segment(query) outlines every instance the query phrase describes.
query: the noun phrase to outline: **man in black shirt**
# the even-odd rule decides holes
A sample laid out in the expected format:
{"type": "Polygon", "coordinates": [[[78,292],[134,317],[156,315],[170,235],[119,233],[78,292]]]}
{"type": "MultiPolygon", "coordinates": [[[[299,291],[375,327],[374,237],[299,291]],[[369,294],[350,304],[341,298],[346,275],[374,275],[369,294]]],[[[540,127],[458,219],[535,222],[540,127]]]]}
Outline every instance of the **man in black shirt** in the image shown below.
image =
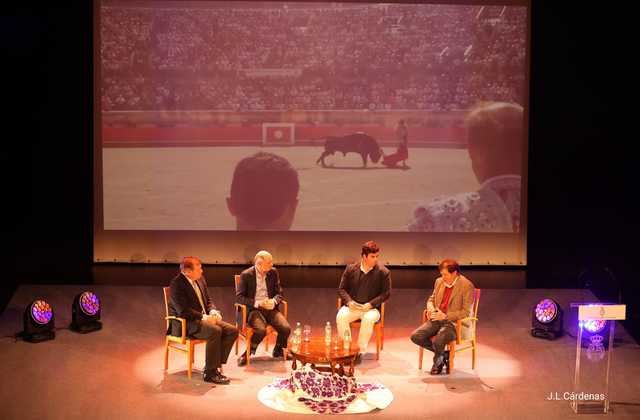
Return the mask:
{"type": "Polygon", "coordinates": [[[366,353],[367,346],[373,332],[374,324],[380,320],[380,305],[389,298],[391,289],[390,271],[378,261],[380,249],[376,243],[371,240],[362,245],[361,261],[347,266],[342,276],[338,292],[343,305],[338,312],[336,319],[337,328],[341,338],[350,327],[350,323],[359,319],[361,324],[358,340],[358,344],[361,354],[366,353]]]}

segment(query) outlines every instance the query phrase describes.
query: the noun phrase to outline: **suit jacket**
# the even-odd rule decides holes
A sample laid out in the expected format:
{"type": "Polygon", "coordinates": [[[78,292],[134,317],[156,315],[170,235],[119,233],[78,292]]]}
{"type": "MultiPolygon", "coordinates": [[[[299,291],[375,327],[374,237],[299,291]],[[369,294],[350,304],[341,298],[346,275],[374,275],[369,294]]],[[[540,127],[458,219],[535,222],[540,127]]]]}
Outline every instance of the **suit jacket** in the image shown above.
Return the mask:
{"type": "MultiPolygon", "coordinates": [[[[203,317],[202,308],[195,290],[194,290],[189,281],[181,272],[171,281],[170,286],[169,315],[185,318],[187,321],[187,335],[191,336],[199,331],[202,317],[203,317]]],[[[202,295],[204,305],[207,313],[216,308],[211,299],[208,293],[206,280],[204,276],[196,281],[202,295]]],[[[171,320],[167,334],[181,336],[181,323],[176,320],[171,320]]]]}
{"type": "MultiPolygon", "coordinates": [[[[240,280],[236,290],[236,302],[242,304],[246,305],[248,309],[248,314],[251,310],[258,309],[254,307],[257,283],[256,272],[255,265],[243,271],[240,276],[240,280]]],[[[273,268],[266,273],[265,280],[267,288],[268,298],[275,299],[276,305],[275,309],[279,310],[278,306],[283,299],[283,290],[280,283],[279,274],[276,268],[273,268]]]]}
{"type": "MultiPolygon", "coordinates": [[[[375,308],[380,309],[381,304],[390,298],[391,288],[391,283],[390,272],[383,264],[377,264],[372,270],[371,274],[374,280],[367,291],[368,298],[366,302],[357,302],[363,304],[368,302],[375,308]]],[[[342,301],[343,305],[346,305],[355,298],[358,290],[360,274],[360,262],[358,262],[347,266],[342,276],[339,287],[338,293],[342,301]]]]}
{"type": "MultiPolygon", "coordinates": [[[[474,286],[472,282],[461,274],[453,287],[449,300],[447,311],[447,316],[446,320],[454,322],[458,320],[469,316],[473,302],[474,286]]],[[[442,276],[436,279],[433,292],[427,301],[427,310],[432,310],[439,307],[442,302],[446,286],[442,276]]]]}

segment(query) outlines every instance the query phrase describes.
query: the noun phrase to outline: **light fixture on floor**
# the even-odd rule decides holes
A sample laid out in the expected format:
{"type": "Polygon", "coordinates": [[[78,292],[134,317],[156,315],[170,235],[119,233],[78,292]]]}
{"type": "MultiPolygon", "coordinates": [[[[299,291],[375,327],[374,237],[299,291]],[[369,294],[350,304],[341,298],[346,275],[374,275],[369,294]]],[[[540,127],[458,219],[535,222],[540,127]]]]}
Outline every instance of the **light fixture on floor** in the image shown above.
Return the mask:
{"type": "Polygon", "coordinates": [[[54,313],[51,305],[42,299],[36,299],[26,307],[23,318],[24,324],[24,330],[19,334],[25,341],[34,342],[39,342],[54,339],[55,337],[54,313]]]}
{"type": "Polygon", "coordinates": [[[81,333],[86,333],[102,329],[102,323],[100,322],[101,308],[101,304],[98,297],[94,292],[86,291],[75,296],[72,306],[72,322],[70,326],[71,330],[81,333]]]}
{"type": "Polygon", "coordinates": [[[545,338],[551,340],[561,336],[563,332],[563,312],[559,305],[553,299],[545,298],[538,303],[533,309],[531,335],[540,338],[545,338]]]}

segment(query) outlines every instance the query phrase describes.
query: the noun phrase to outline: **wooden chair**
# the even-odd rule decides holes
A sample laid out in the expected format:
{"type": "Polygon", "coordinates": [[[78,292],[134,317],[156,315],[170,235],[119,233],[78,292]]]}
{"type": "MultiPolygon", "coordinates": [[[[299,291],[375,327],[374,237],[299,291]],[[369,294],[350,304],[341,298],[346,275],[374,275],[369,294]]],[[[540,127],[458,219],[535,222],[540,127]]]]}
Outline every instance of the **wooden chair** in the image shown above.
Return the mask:
{"type": "MultiPolygon", "coordinates": [[[[246,366],[250,366],[250,348],[251,338],[255,330],[247,323],[248,310],[246,305],[238,303],[234,304],[236,311],[236,326],[239,332],[235,345],[235,354],[238,355],[239,349],[239,341],[241,337],[244,338],[247,347],[246,356],[247,361],[246,366]],[[240,314],[240,318],[237,316],[240,314]]],[[[265,349],[268,353],[269,347],[269,340],[272,335],[277,335],[277,331],[270,325],[267,325],[265,339],[264,337],[265,349]]],[[[288,316],[288,304],[286,300],[282,300],[281,303],[283,306],[283,314],[286,320],[288,316]]],[[[234,278],[236,291],[240,281],[240,275],[235,275],[234,278]]],[[[283,360],[287,361],[287,349],[283,348],[283,360]]]]}
{"type": "MultiPolygon", "coordinates": [[[[374,330],[376,337],[376,360],[379,360],[380,351],[383,350],[384,342],[384,329],[385,307],[385,302],[383,302],[381,306],[380,313],[380,318],[374,325],[374,330]]],[[[342,306],[342,301],[339,296],[337,299],[337,308],[339,311],[342,306]]],[[[352,324],[361,324],[361,320],[357,320],[350,323],[352,324]]]]}
{"type": "Polygon", "coordinates": [[[164,287],[163,289],[165,308],[165,318],[168,332],[169,330],[170,320],[177,320],[181,322],[181,336],[166,335],[164,361],[164,370],[168,371],[168,365],[169,349],[174,349],[187,354],[187,375],[190,380],[192,376],[192,366],[194,362],[194,349],[195,345],[206,342],[206,340],[196,339],[187,337],[187,332],[186,319],[169,315],[168,304],[170,291],[170,287],[164,287]]]}
{"type": "MultiPolygon", "coordinates": [[[[456,340],[449,342],[447,346],[450,353],[449,360],[449,370],[447,371],[448,375],[454,367],[454,361],[456,352],[472,349],[472,369],[475,369],[477,352],[477,338],[476,333],[478,317],[477,316],[481,293],[481,289],[476,288],[474,291],[474,298],[471,311],[471,316],[461,319],[456,321],[456,340]],[[463,337],[463,323],[468,321],[471,325],[467,327],[470,334],[470,337],[463,337]]],[[[419,369],[422,370],[424,348],[419,346],[419,369]]],[[[422,314],[422,323],[425,323],[429,318],[428,311],[425,309],[422,314]]]]}

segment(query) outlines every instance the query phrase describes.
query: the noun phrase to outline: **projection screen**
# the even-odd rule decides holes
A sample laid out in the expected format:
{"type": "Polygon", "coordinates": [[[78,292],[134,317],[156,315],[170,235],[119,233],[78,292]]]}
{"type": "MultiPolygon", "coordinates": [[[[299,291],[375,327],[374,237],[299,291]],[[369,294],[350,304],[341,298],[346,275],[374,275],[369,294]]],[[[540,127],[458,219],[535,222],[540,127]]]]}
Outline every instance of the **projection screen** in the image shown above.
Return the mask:
{"type": "Polygon", "coordinates": [[[124,262],[174,262],[186,255],[198,255],[205,263],[245,263],[260,249],[270,249],[277,264],[342,265],[358,257],[362,242],[373,239],[382,247],[381,261],[391,265],[432,265],[444,258],[456,258],[463,264],[526,265],[526,203],[528,131],[529,3],[522,1],[491,4],[271,2],[138,1],[94,0],[95,173],[94,260],[124,262]]]}

